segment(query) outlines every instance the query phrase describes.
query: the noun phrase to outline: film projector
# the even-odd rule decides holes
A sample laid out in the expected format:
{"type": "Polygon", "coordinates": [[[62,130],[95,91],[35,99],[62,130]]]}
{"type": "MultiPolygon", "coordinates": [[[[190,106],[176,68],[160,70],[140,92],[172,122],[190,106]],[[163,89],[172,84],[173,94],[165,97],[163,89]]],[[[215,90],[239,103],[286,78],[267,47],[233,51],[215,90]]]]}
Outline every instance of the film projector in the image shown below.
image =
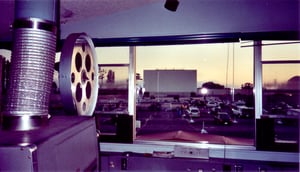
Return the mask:
{"type": "MultiPolygon", "coordinates": [[[[84,33],[75,33],[68,36],[64,43],[61,54],[59,69],[59,84],[62,103],[64,104],[65,115],[57,115],[53,114],[47,115],[48,120],[47,124],[43,123],[39,126],[33,122],[34,127],[24,131],[21,127],[17,127],[17,130],[0,130],[0,137],[6,139],[0,139],[0,171],[99,171],[99,146],[96,129],[95,119],[92,115],[96,106],[98,93],[98,68],[97,59],[94,46],[92,40],[84,33]]],[[[27,126],[28,124],[17,125],[21,126],[27,126]]],[[[24,116],[21,120],[25,123],[24,116]]]]}

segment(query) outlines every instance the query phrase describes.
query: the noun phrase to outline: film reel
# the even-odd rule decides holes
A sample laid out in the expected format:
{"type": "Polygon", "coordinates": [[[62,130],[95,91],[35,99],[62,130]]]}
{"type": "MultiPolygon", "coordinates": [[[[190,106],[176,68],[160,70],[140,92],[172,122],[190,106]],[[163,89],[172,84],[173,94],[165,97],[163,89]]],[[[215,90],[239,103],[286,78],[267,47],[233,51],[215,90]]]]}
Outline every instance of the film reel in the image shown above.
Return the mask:
{"type": "Polygon", "coordinates": [[[92,116],[97,103],[98,91],[98,67],[97,58],[92,40],[84,33],[75,33],[69,35],[65,41],[62,49],[61,54],[59,68],[59,83],[61,98],[65,109],[67,113],[76,113],[81,116],[92,116]]]}

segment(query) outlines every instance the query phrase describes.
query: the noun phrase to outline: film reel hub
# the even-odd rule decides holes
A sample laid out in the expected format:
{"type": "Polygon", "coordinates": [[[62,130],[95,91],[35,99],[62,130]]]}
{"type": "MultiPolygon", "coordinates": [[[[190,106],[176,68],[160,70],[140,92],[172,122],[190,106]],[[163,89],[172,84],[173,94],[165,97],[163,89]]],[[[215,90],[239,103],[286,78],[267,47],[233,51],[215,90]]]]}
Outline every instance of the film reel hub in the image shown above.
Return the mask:
{"type": "Polygon", "coordinates": [[[60,65],[59,69],[60,74],[59,78],[61,95],[65,110],[69,113],[76,113],[82,116],[89,116],[93,115],[94,110],[96,106],[98,94],[98,77],[96,77],[98,74],[98,66],[97,59],[94,46],[92,41],[86,34],[82,33],[76,33],[68,36],[64,44],[61,55],[60,65]]]}

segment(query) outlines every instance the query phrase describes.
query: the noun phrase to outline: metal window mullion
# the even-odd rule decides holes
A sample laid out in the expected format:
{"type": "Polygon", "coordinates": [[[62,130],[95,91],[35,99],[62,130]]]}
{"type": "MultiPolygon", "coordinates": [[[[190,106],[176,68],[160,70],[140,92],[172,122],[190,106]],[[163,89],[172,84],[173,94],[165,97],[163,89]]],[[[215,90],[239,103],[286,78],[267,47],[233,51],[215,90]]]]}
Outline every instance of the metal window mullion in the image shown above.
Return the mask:
{"type": "Polygon", "coordinates": [[[254,41],[254,44],[258,46],[254,46],[254,91],[255,109],[255,119],[260,119],[260,118],[262,114],[262,60],[261,62],[262,56],[262,50],[261,41],[254,41]]]}
{"type": "Polygon", "coordinates": [[[129,115],[133,116],[133,136],[135,139],[135,132],[136,124],[135,126],[136,116],[136,78],[136,47],[134,46],[130,46],[129,49],[129,61],[128,80],[128,109],[129,115]]]}
{"type": "Polygon", "coordinates": [[[299,64],[300,62],[300,60],[269,60],[271,61],[267,60],[269,61],[261,61],[262,64],[299,64]]]}

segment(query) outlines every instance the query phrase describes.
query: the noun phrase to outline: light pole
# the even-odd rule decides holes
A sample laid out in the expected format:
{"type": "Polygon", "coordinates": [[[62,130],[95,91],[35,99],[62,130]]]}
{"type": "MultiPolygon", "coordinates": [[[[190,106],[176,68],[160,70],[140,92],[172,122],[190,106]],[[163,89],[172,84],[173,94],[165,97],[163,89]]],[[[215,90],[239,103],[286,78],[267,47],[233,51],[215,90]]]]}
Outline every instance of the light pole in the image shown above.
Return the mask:
{"type": "Polygon", "coordinates": [[[203,88],[202,87],[200,91],[201,93],[204,97],[204,101],[206,102],[206,96],[208,93],[208,89],[204,87],[203,88]]]}

